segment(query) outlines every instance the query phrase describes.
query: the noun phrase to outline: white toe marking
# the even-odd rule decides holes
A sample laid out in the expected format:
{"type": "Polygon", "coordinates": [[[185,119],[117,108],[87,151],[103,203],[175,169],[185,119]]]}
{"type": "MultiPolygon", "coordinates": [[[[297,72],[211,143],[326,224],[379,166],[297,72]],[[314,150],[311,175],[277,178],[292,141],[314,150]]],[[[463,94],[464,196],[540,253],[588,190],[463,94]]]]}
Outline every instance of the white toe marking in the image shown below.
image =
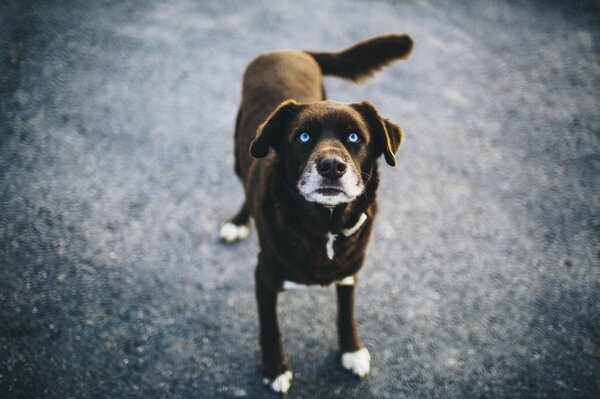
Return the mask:
{"type": "Polygon", "coordinates": [[[370,370],[370,366],[371,356],[366,348],[363,348],[357,351],[344,353],[341,360],[342,366],[362,378],[369,374],[370,370]]]}
{"type": "MultiPolygon", "coordinates": [[[[291,386],[291,382],[293,377],[292,372],[288,370],[278,376],[272,381],[270,386],[273,391],[283,393],[281,394],[286,394],[291,386]]],[[[263,379],[264,384],[269,384],[269,379],[263,379]]]]}
{"type": "Polygon", "coordinates": [[[219,236],[223,241],[229,243],[244,239],[248,237],[250,230],[248,226],[244,225],[238,226],[232,223],[228,222],[220,228],[219,236]]]}

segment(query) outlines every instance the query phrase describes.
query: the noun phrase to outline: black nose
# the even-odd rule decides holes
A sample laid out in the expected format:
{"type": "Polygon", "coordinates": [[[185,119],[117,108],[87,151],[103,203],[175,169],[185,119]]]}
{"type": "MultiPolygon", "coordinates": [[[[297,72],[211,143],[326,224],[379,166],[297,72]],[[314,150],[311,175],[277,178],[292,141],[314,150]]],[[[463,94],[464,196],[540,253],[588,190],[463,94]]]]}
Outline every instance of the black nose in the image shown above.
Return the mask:
{"type": "Polygon", "coordinates": [[[332,179],[338,179],[343,176],[346,170],[346,164],[336,158],[326,158],[321,160],[317,164],[317,169],[320,174],[325,177],[332,179]]]}

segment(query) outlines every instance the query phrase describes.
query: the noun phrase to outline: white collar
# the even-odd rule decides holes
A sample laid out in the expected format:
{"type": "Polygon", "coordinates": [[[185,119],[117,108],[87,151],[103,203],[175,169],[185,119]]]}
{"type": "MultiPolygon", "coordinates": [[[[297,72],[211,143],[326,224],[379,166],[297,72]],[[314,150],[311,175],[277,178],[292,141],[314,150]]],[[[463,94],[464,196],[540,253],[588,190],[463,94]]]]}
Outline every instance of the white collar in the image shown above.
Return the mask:
{"type": "Polygon", "coordinates": [[[341,232],[345,237],[348,237],[357,232],[367,219],[367,215],[364,213],[362,213],[357,222],[353,227],[346,229],[342,229],[341,232]]]}

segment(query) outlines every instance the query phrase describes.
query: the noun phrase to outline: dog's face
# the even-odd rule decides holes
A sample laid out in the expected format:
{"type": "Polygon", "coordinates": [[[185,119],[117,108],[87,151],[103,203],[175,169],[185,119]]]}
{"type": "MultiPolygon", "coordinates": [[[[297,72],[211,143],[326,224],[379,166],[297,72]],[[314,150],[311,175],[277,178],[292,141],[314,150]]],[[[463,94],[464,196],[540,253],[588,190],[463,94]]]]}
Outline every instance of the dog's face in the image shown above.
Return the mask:
{"type": "Polygon", "coordinates": [[[308,201],[331,207],[343,203],[351,202],[361,194],[379,156],[383,154],[388,164],[395,165],[395,154],[402,141],[402,131],[398,126],[382,118],[370,103],[346,104],[326,101],[308,104],[299,104],[292,100],[288,100],[280,105],[258,129],[257,135],[250,148],[251,153],[255,158],[267,155],[269,147],[274,149],[283,165],[288,183],[293,187],[308,201]]]}

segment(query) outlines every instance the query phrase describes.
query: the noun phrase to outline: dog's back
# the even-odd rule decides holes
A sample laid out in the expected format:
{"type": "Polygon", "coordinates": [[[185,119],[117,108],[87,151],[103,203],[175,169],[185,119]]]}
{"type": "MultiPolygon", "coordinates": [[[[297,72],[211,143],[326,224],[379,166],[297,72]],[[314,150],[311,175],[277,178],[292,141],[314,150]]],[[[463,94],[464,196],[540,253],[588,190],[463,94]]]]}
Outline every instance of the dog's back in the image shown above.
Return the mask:
{"type": "Polygon", "coordinates": [[[255,137],[258,126],[267,119],[268,115],[284,100],[292,98],[302,102],[314,102],[323,99],[321,72],[319,66],[313,57],[303,51],[281,51],[263,54],[254,59],[248,66],[244,75],[241,104],[236,129],[236,158],[238,175],[245,180],[247,170],[253,161],[248,150],[250,144],[255,137]]]}
{"type": "Polygon", "coordinates": [[[325,100],[326,96],[322,80],[322,75],[331,75],[359,82],[363,81],[382,68],[394,61],[406,58],[411,52],[413,45],[412,39],[406,34],[392,34],[368,39],[340,52],[313,52],[292,50],[271,52],[260,55],[249,64],[244,75],[241,106],[237,117],[235,139],[236,173],[244,181],[247,171],[253,160],[248,151],[249,145],[254,138],[258,127],[276,107],[286,99],[294,99],[302,104],[325,100]]]}

